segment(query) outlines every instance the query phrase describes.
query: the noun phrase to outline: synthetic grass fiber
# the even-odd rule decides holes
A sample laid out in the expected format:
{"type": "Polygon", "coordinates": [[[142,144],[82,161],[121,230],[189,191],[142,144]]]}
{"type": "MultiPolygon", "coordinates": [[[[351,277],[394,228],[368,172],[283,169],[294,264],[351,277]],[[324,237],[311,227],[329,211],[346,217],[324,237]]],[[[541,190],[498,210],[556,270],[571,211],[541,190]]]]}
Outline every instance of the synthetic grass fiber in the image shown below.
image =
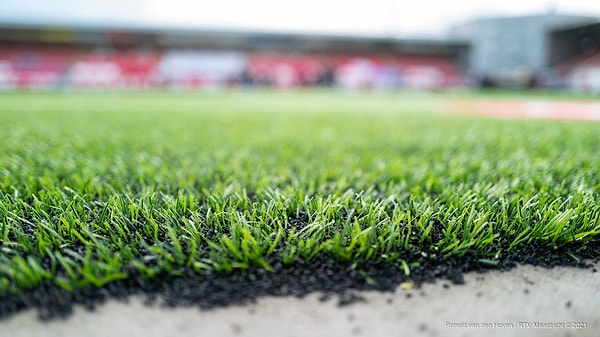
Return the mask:
{"type": "Polygon", "coordinates": [[[591,123],[492,119],[436,114],[443,96],[417,94],[310,92],[157,93],[0,93],[0,317],[27,307],[69,308],[70,302],[84,302],[142,290],[156,294],[171,293],[173,305],[183,298],[208,306],[242,300],[264,293],[280,294],[367,287],[389,288],[404,280],[420,281],[441,277],[459,280],[462,271],[507,266],[519,262],[554,264],[580,264],[584,258],[599,255],[600,213],[600,124],[591,123]],[[263,290],[252,294],[253,281],[263,290]]]}

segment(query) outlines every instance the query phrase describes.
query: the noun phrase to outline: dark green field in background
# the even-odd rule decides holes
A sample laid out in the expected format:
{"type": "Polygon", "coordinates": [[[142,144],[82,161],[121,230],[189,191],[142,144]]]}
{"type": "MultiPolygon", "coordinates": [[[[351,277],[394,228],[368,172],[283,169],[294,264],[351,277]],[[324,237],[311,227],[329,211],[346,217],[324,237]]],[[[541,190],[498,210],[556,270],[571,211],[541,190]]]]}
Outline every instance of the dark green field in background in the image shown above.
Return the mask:
{"type": "Polygon", "coordinates": [[[444,95],[322,92],[236,92],[230,93],[0,93],[0,295],[16,294],[46,281],[68,290],[88,286],[98,286],[136,274],[148,278],[165,273],[177,274],[191,269],[201,274],[209,270],[228,272],[256,265],[271,270],[274,260],[290,264],[324,255],[340,262],[378,261],[393,264],[408,274],[419,264],[415,256],[440,260],[472,253],[483,264],[494,265],[502,256],[519,247],[534,245],[553,249],[574,243],[581,246],[600,241],[600,123],[512,120],[453,116],[439,113],[444,95]]]}

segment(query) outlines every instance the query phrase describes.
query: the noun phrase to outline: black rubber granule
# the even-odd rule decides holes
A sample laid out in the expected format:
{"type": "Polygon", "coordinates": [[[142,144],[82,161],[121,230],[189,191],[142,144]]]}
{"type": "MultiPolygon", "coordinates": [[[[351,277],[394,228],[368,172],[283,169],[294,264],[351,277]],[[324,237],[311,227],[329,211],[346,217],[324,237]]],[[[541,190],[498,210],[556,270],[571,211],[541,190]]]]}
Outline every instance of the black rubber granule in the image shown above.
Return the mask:
{"type": "MultiPolygon", "coordinates": [[[[326,256],[318,256],[309,262],[299,261],[291,265],[284,265],[279,261],[268,261],[274,270],[269,272],[259,267],[252,267],[248,270],[229,273],[208,272],[199,274],[189,269],[182,269],[180,275],[161,274],[149,280],[136,273],[134,269],[127,270],[129,278],[110,283],[101,288],[91,287],[68,291],[48,281],[43,282],[36,288],[17,295],[0,295],[0,319],[29,308],[37,308],[42,319],[65,317],[72,313],[74,305],[82,305],[90,310],[109,299],[125,301],[132,295],[144,295],[148,304],[156,301],[167,306],[195,306],[206,309],[236,304],[251,303],[261,296],[302,296],[315,292],[322,292],[329,295],[337,294],[340,306],[365,300],[354,291],[363,290],[393,291],[399,284],[410,280],[417,285],[438,280],[447,280],[457,284],[464,284],[464,272],[483,272],[493,269],[509,270],[519,264],[529,264],[551,268],[557,266],[590,267],[581,261],[588,259],[596,261],[600,253],[600,242],[591,242],[585,247],[573,245],[557,249],[532,246],[520,248],[500,257],[496,266],[480,263],[477,256],[466,255],[461,257],[441,259],[431,259],[416,255],[411,259],[420,262],[420,267],[411,269],[410,276],[406,276],[403,270],[396,265],[368,262],[359,265],[337,262],[326,256]]],[[[421,296],[426,296],[421,290],[421,296]]]]}

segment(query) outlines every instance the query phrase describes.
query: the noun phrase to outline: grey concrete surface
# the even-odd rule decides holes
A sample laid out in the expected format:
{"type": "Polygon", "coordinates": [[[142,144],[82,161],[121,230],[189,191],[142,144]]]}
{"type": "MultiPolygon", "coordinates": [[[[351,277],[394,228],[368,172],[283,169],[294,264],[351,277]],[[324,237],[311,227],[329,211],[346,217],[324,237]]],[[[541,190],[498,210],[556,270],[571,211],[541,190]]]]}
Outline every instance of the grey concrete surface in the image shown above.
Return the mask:
{"type": "Polygon", "coordinates": [[[46,323],[39,321],[35,311],[24,312],[0,322],[0,337],[53,336],[76,337],[113,336],[144,337],[165,336],[408,336],[600,336],[600,273],[591,269],[558,268],[550,269],[528,266],[521,266],[509,272],[470,273],[466,275],[466,285],[453,285],[445,281],[410,289],[410,284],[403,284],[393,293],[364,292],[356,293],[365,300],[339,308],[336,296],[324,302],[319,300],[322,294],[313,294],[303,298],[263,298],[252,304],[205,311],[193,307],[171,309],[144,305],[141,298],[134,298],[127,304],[113,301],[98,307],[93,313],[78,307],[71,318],[46,323]],[[551,323],[557,326],[540,328],[539,323],[551,323]]]}

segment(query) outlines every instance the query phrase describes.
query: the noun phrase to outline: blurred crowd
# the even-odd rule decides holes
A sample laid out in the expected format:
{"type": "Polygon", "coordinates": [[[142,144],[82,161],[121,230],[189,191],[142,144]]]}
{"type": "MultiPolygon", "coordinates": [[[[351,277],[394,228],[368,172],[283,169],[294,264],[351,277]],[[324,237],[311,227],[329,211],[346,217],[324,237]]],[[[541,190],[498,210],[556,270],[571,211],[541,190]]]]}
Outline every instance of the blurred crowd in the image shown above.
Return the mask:
{"type": "Polygon", "coordinates": [[[249,52],[214,50],[121,50],[70,46],[15,45],[0,47],[0,89],[46,89],[65,88],[88,89],[140,89],[163,88],[188,90],[254,86],[284,88],[320,86],[325,87],[334,86],[349,89],[387,89],[402,88],[430,90],[459,87],[466,85],[465,77],[452,61],[441,56],[421,55],[335,54],[310,54],[275,52],[249,52]]]}

